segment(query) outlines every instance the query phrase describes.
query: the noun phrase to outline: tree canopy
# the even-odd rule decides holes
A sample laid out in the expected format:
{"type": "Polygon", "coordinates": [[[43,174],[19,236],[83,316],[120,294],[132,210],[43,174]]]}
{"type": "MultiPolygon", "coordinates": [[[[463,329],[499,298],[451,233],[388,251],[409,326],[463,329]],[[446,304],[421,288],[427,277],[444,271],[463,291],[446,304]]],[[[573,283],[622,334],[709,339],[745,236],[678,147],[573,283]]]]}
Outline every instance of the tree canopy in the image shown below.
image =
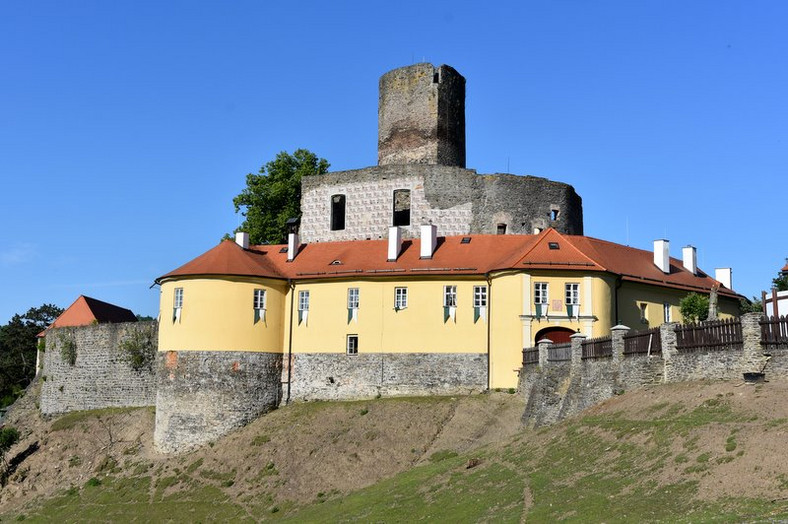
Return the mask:
{"type": "Polygon", "coordinates": [[[283,242],[286,238],[286,220],[300,217],[301,177],[306,176],[326,174],[330,165],[326,160],[305,149],[297,149],[292,155],[284,151],[277,154],[276,158],[261,167],[258,174],[249,173],[246,178],[247,187],[233,199],[236,212],[242,211],[245,220],[237,230],[249,233],[251,244],[271,244],[283,242]]]}
{"type": "Polygon", "coordinates": [[[709,311],[709,299],[707,296],[698,294],[693,292],[689,294],[681,300],[679,304],[682,317],[685,323],[695,323],[704,321],[707,319],[709,311]]]}
{"type": "Polygon", "coordinates": [[[37,343],[37,334],[47,327],[62,313],[63,309],[51,304],[45,304],[39,307],[29,309],[25,314],[15,314],[7,324],[0,327],[0,407],[12,403],[15,398],[15,394],[28,385],[35,375],[37,343]]]}
{"type": "Polygon", "coordinates": [[[788,290],[788,274],[780,272],[772,281],[774,288],[778,291],[784,291],[788,290]]]}

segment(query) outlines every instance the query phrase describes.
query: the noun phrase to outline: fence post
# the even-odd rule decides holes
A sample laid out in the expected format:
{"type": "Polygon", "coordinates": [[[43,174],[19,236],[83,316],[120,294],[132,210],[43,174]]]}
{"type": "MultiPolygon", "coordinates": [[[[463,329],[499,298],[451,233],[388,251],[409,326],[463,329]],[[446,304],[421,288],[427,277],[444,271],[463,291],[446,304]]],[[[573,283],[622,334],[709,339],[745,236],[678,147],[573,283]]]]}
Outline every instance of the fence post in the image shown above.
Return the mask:
{"type": "Polygon", "coordinates": [[[571,346],[571,368],[573,371],[579,369],[582,365],[582,344],[586,337],[586,336],[581,333],[576,333],[570,336],[571,346]]]}
{"type": "Polygon", "coordinates": [[[548,364],[548,352],[551,345],[552,347],[552,341],[546,338],[542,338],[537,344],[538,350],[539,365],[540,369],[545,368],[548,364]]]}
{"type": "Polygon", "coordinates": [[[675,373],[673,368],[674,364],[674,358],[678,353],[677,347],[676,323],[665,323],[660,326],[660,335],[662,351],[663,365],[663,383],[669,383],[675,381],[675,373]]]}
{"type": "Polygon", "coordinates": [[[760,313],[748,313],[740,316],[742,341],[742,351],[741,364],[742,372],[762,372],[768,359],[763,353],[761,342],[760,313]]]}
{"type": "Polygon", "coordinates": [[[616,365],[620,363],[623,359],[625,343],[623,337],[631,330],[626,326],[618,324],[611,329],[612,359],[613,363],[616,365]]]}

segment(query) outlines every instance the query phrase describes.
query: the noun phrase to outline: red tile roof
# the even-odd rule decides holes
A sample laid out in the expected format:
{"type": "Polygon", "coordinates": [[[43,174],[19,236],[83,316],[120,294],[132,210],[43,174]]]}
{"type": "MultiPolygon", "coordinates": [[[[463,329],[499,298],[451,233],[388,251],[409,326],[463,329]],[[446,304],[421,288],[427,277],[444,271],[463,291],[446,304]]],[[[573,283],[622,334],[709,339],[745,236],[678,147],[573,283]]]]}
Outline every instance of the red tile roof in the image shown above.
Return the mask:
{"type": "Polygon", "coordinates": [[[86,296],[80,295],[54,322],[37,336],[43,336],[48,329],[54,328],[80,326],[89,325],[95,323],[137,322],[137,318],[131,310],[124,308],[86,296]]]}
{"type": "MultiPolygon", "coordinates": [[[[420,239],[404,240],[397,261],[387,262],[387,240],[327,242],[302,245],[293,262],[287,262],[286,246],[278,245],[252,246],[246,251],[231,240],[225,241],[197,258],[157,279],[157,283],[175,277],[209,275],[253,276],[299,280],[320,278],[421,275],[477,275],[499,270],[549,269],[595,271],[615,274],[623,279],[689,290],[707,291],[718,282],[701,271],[694,275],[684,268],[680,260],[670,258],[670,274],[665,274],[653,264],[653,253],[585,236],[564,235],[551,228],[537,235],[476,235],[440,237],[432,259],[420,259],[420,239]],[[471,241],[463,244],[463,238],[471,241]]],[[[719,294],[738,297],[733,291],[721,287],[719,294]]]]}

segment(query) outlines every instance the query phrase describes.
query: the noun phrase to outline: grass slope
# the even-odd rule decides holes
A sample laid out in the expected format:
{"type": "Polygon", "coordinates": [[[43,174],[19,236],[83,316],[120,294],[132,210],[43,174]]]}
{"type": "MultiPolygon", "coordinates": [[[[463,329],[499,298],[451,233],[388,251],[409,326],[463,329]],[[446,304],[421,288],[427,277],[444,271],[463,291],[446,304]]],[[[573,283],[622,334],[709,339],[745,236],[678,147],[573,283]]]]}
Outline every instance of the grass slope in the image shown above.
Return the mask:
{"type": "MultiPolygon", "coordinates": [[[[152,521],[195,522],[199,521],[404,522],[423,520],[454,522],[637,522],[729,522],[788,519],[788,459],[783,451],[788,444],[788,407],[782,403],[788,384],[767,384],[755,387],[724,383],[665,386],[624,395],[550,428],[522,431],[480,448],[469,444],[465,430],[491,402],[491,397],[375,400],[361,403],[312,403],[290,407],[271,414],[268,423],[258,422],[198,453],[167,459],[131,455],[93,470],[93,476],[51,498],[35,501],[0,518],[36,521],[152,521]],[[391,430],[395,439],[385,439],[386,424],[410,424],[404,431],[391,430]],[[362,489],[354,489],[349,477],[366,475],[369,480],[362,489]],[[374,478],[376,456],[384,473],[374,478]],[[371,438],[355,448],[352,444],[366,435],[371,438]],[[313,431],[308,441],[293,435],[313,431]],[[279,454],[280,449],[294,457],[288,462],[279,454]],[[297,489],[307,483],[312,489],[297,489]],[[466,411],[469,419],[457,414],[466,411]]],[[[480,414],[475,424],[489,426],[480,414]]]]}

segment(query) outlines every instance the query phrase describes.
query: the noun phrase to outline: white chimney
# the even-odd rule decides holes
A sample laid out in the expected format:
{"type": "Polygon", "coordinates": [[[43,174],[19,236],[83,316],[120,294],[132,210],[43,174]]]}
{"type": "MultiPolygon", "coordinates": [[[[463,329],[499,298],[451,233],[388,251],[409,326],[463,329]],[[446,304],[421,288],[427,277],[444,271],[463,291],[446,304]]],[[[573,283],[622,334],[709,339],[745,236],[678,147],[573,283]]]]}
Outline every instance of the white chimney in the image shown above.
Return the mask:
{"type": "Polygon", "coordinates": [[[244,249],[249,249],[249,234],[245,232],[237,232],[235,235],[235,241],[238,245],[244,249]]]}
{"type": "Polygon", "coordinates": [[[435,250],[437,241],[437,226],[432,224],[425,224],[420,226],[421,237],[420,252],[420,258],[425,259],[431,258],[435,250]]]}
{"type": "Polygon", "coordinates": [[[697,252],[695,246],[688,245],[683,248],[682,251],[683,264],[684,268],[691,272],[693,275],[697,275],[697,252]]]}
{"type": "Polygon", "coordinates": [[[387,261],[396,261],[400,253],[402,242],[402,236],[400,226],[393,226],[388,228],[388,250],[387,261]]]}
{"type": "Polygon", "coordinates": [[[669,240],[660,239],[654,241],[654,263],[663,273],[670,274],[669,240]]]}
{"type": "Polygon", "coordinates": [[[728,289],[733,289],[732,284],[732,268],[715,268],[715,279],[728,289]]]}
{"type": "Polygon", "coordinates": [[[293,261],[296,256],[298,249],[300,246],[300,242],[298,233],[288,233],[288,240],[287,261],[289,262],[293,261]]]}

